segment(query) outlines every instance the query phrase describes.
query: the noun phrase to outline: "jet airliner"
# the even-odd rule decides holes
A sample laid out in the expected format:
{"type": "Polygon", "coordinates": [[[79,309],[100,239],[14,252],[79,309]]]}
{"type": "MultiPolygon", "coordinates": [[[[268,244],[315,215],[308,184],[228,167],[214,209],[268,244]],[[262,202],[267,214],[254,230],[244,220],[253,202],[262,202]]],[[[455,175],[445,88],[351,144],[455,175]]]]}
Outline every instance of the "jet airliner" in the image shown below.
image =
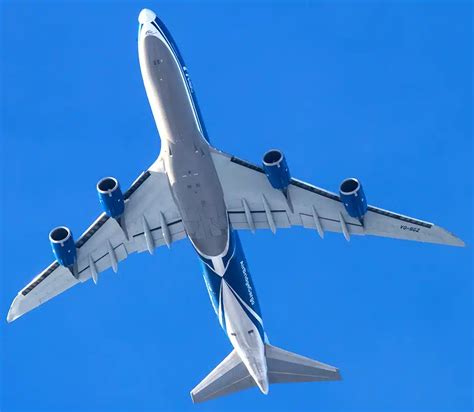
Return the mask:
{"type": "Polygon", "coordinates": [[[257,165],[220,151],[211,145],[199,108],[187,68],[177,47],[167,28],[151,10],[143,9],[139,15],[138,54],[144,85],[161,141],[161,151],[155,162],[123,193],[116,178],[106,177],[97,183],[98,195],[103,212],[78,239],[74,240],[71,230],[63,225],[53,229],[49,236],[55,260],[20,291],[13,301],[7,317],[9,323],[73,286],[91,279],[97,284],[101,272],[111,267],[116,273],[120,262],[133,253],[148,251],[151,255],[156,248],[188,238],[200,259],[208,292],[219,321],[233,347],[233,351],[190,392],[193,402],[201,402],[251,387],[257,387],[266,395],[270,384],[296,382],[340,380],[341,376],[337,368],[287,351],[272,345],[266,335],[256,292],[238,234],[238,230],[271,230],[274,234],[279,228],[303,227],[316,232],[323,239],[325,232],[340,232],[348,241],[353,236],[370,235],[458,246],[464,245],[461,240],[442,228],[431,223],[368,205],[361,182],[353,177],[341,182],[338,195],[292,177],[284,154],[279,150],[273,149],[264,154],[262,164],[257,165]]]}

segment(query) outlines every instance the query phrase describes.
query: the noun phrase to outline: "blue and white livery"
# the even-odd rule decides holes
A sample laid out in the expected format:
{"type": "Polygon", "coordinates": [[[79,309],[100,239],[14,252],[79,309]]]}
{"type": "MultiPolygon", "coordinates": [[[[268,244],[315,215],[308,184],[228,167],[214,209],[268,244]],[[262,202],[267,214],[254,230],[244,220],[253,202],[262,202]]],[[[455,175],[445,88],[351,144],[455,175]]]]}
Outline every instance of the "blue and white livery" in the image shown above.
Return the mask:
{"type": "Polygon", "coordinates": [[[190,392],[193,402],[200,402],[255,386],[264,394],[268,393],[270,384],[294,382],[340,380],[340,372],[336,368],[284,350],[269,344],[256,292],[237,230],[271,230],[274,234],[278,229],[299,226],[316,231],[322,239],[326,231],[341,232],[348,241],[351,236],[370,235],[459,246],[464,246],[462,241],[439,226],[369,205],[360,182],[355,178],[346,179],[341,185],[338,195],[291,177],[287,161],[281,151],[273,149],[265,153],[261,167],[221,152],[211,146],[187,68],[168,30],[151,10],[143,9],[139,16],[138,46],[140,66],[146,92],[161,141],[161,151],[155,162],[122,194],[117,178],[107,177],[97,183],[98,196],[103,212],[76,241],[70,229],[62,225],[52,230],[50,238],[55,260],[20,291],[13,302],[7,316],[9,323],[73,286],[91,279],[97,284],[100,273],[110,268],[117,272],[119,263],[133,253],[148,251],[151,255],[158,246],[168,246],[185,237],[190,240],[201,262],[205,281],[216,314],[233,347],[233,351],[190,392]]]}

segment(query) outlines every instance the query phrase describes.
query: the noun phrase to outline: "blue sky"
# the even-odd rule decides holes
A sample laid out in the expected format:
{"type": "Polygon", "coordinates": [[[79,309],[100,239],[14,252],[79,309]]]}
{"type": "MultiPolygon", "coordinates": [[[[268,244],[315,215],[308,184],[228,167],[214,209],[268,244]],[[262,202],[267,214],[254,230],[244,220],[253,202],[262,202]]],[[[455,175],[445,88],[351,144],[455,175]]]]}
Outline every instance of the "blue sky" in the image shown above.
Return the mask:
{"type": "MultiPolygon", "coordinates": [[[[213,145],[257,164],[266,150],[275,147],[284,150],[294,176],[334,191],[346,176],[359,176],[371,204],[440,224],[472,245],[472,8],[470,3],[390,2],[217,3],[107,2],[6,2],[1,4],[1,180],[2,188],[0,316],[4,319],[13,296],[53,259],[47,237],[51,227],[66,223],[78,237],[100,212],[94,184],[103,176],[114,175],[126,188],[158,155],[160,144],[142,83],[137,56],[137,17],[142,6],[154,9],[174,35],[189,69],[213,145]]],[[[90,282],[69,291],[10,325],[1,320],[1,411],[138,410],[191,410],[195,411],[282,410],[354,411],[379,410],[472,410],[472,250],[375,238],[354,238],[348,244],[341,235],[328,234],[322,242],[314,231],[296,230],[241,235],[260,302],[271,343],[341,368],[343,382],[273,386],[267,398],[254,389],[194,407],[188,392],[232,350],[213,313],[196,256],[186,240],[153,255],[134,255],[120,266],[119,274],[104,273],[97,288],[90,282]]]]}

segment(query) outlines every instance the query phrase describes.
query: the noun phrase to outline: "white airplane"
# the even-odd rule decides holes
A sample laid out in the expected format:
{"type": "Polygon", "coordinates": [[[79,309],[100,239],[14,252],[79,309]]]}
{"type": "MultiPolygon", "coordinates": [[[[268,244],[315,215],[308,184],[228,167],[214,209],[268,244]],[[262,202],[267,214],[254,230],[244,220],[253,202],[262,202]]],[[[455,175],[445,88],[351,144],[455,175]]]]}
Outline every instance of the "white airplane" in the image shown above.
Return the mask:
{"type": "Polygon", "coordinates": [[[151,10],[145,9],[140,12],[138,43],[140,66],[147,95],[161,140],[161,151],[156,161],[123,194],[117,180],[111,176],[100,180],[97,185],[99,199],[104,211],[75,242],[70,230],[63,226],[53,229],[48,236],[56,259],[15,296],[6,320],[10,322],[69,288],[90,279],[97,283],[100,273],[111,267],[116,273],[120,262],[135,252],[148,251],[151,255],[157,247],[188,237],[202,262],[204,277],[214,309],[234,349],[208,376],[191,391],[192,400],[198,403],[256,385],[266,395],[270,384],[278,383],[340,380],[340,374],[337,368],[294,354],[271,345],[265,333],[259,305],[237,230],[269,229],[274,233],[280,228],[299,226],[316,231],[322,239],[326,231],[341,232],[347,240],[356,235],[371,235],[459,246],[464,246],[462,240],[433,224],[368,205],[360,182],[352,177],[343,181],[338,195],[291,177],[284,155],[278,150],[271,150],[264,154],[262,167],[221,152],[210,145],[186,66],[168,30],[151,10]]]}

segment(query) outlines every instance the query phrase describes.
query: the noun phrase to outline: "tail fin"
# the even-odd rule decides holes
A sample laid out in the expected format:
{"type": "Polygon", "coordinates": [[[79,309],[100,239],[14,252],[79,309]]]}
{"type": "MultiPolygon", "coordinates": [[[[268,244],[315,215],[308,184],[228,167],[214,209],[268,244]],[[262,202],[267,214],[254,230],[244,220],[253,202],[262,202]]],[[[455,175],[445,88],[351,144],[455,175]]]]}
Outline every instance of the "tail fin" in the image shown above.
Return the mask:
{"type": "MultiPolygon", "coordinates": [[[[284,350],[276,347],[269,344],[265,344],[265,352],[267,363],[269,383],[273,384],[280,383],[341,380],[341,377],[338,369],[333,367],[293,353],[284,350]]],[[[191,391],[191,396],[194,403],[202,402],[249,388],[253,386],[257,386],[244,364],[235,350],[233,350],[208,376],[191,391]]]]}

